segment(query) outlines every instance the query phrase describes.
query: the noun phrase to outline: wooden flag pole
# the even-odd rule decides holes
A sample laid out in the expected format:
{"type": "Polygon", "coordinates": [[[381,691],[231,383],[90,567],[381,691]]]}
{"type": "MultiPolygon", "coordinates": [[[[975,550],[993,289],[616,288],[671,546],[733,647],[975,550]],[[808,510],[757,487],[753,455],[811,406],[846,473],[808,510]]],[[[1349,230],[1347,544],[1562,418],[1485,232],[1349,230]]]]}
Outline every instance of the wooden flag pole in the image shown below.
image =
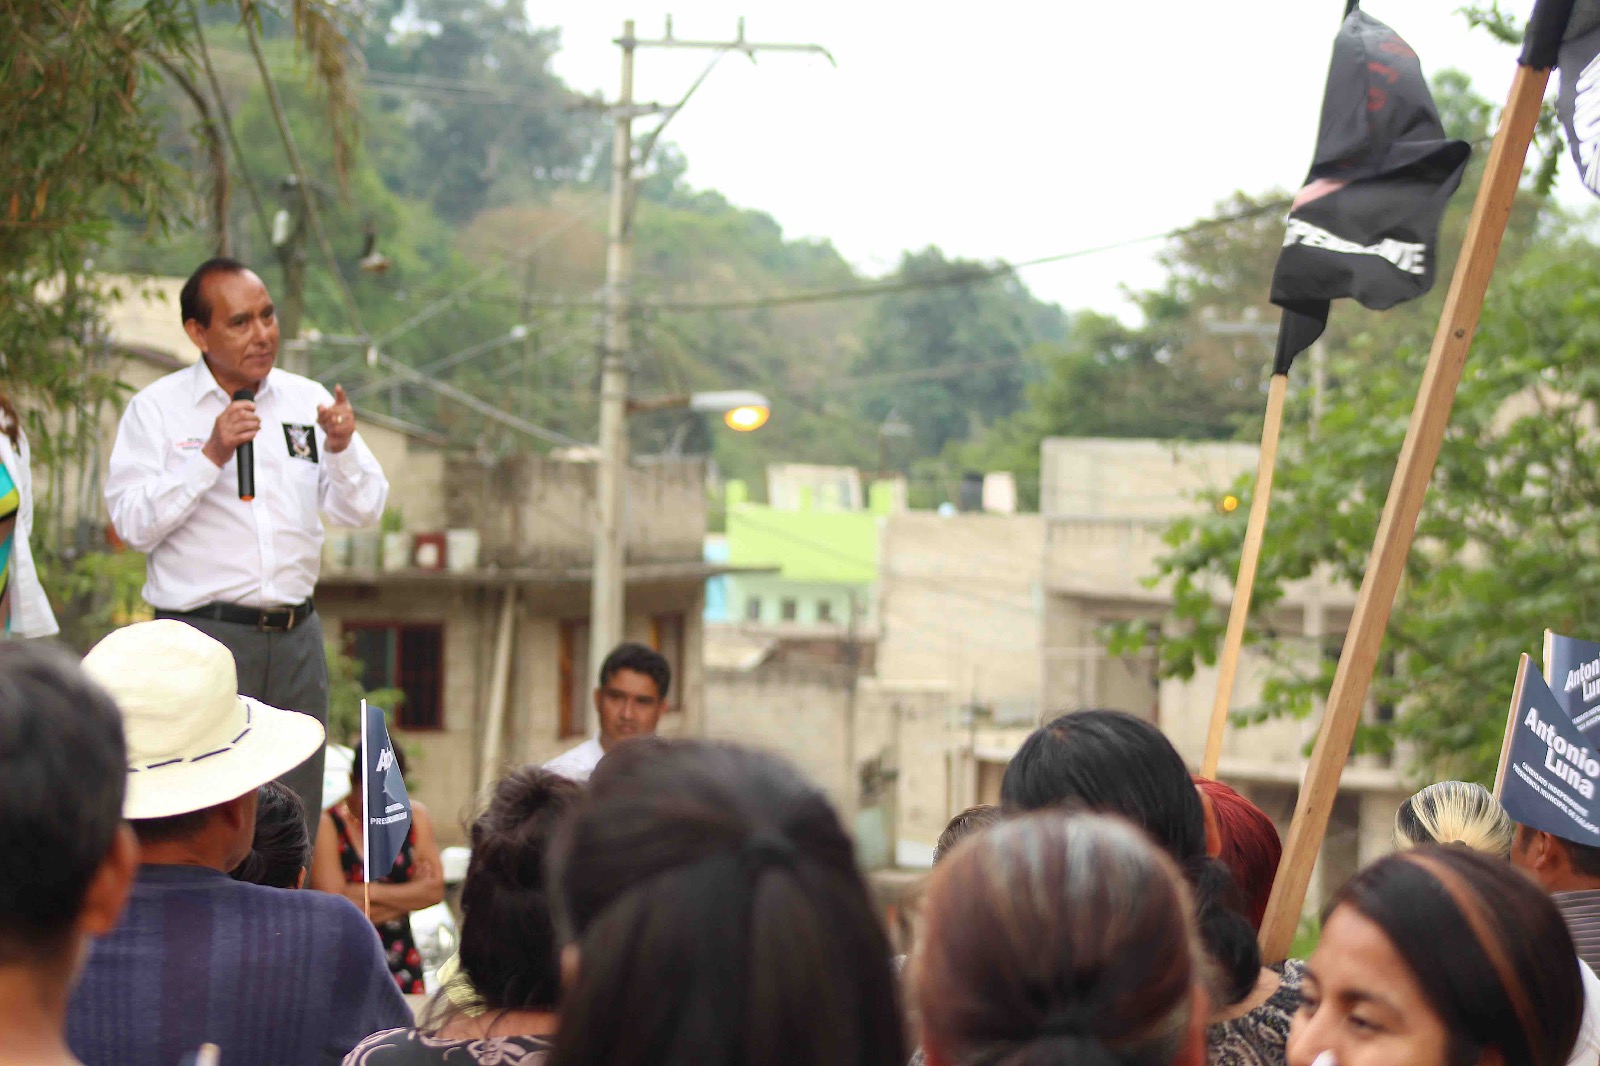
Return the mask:
{"type": "Polygon", "coordinates": [[[1217,686],[1201,771],[1201,776],[1216,779],[1236,674],[1246,628],[1254,583],[1267,521],[1288,383],[1287,374],[1274,374],[1270,380],[1256,479],[1219,668],[1217,686]]]}
{"type": "Polygon", "coordinates": [[[1550,72],[1548,60],[1541,69],[1519,64],[1492,147],[1369,560],[1261,930],[1263,957],[1272,961],[1284,959],[1297,929],[1309,882],[1372,677],[1428,485],[1434,470],[1455,396],[1521,176],[1550,72]]]}
{"type": "Polygon", "coordinates": [[[1494,782],[1493,795],[1497,802],[1501,797],[1519,708],[1523,699],[1528,655],[1524,654],[1519,661],[1519,666],[1511,700],[1494,782]]]}

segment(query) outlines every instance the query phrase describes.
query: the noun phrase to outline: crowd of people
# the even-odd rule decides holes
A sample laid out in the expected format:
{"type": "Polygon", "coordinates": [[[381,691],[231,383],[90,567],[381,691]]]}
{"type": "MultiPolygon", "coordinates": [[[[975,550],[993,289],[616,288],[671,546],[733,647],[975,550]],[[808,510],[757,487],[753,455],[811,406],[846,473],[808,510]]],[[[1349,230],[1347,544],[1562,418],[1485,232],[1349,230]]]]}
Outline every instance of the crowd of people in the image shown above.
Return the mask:
{"type": "Polygon", "coordinates": [[[941,836],[910,954],[897,957],[841,819],[820,790],[779,757],[718,743],[639,736],[608,744],[585,781],[537,766],[508,772],[470,827],[471,859],[460,894],[460,949],[420,1011],[406,1001],[387,927],[435,893],[437,855],[424,822],[392,895],[374,895],[370,922],[352,899],[344,852],[360,844],[326,811],[314,846],[300,797],[277,781],[323,739],[315,721],[239,694],[232,653],[186,622],[159,619],[112,632],[81,661],[37,642],[0,643],[0,954],[0,1063],[177,1066],[206,1044],[225,1066],[343,1063],[349,1066],[846,1066],[1199,1066],[1555,1066],[1600,1063],[1600,984],[1593,975],[1600,853],[1514,822],[1482,787],[1445,781],[1408,799],[1395,816],[1396,852],[1358,872],[1323,909],[1317,945],[1307,959],[1262,959],[1256,929],[1281,850],[1270,820],[1236,791],[1192,778],[1167,738],[1147,721],[1109,709],[1064,713],[1031,734],[1005,771],[999,805],[962,811],[941,836]]]}
{"type": "MultiPolygon", "coordinates": [[[[446,894],[435,822],[419,802],[394,865],[366,883],[360,752],[325,787],[327,673],[315,598],[324,515],[361,526],[381,515],[389,488],[343,392],[276,368],[277,314],[264,282],[241,262],[210,259],[182,287],[180,317],[201,358],[134,395],[121,418],[104,485],[114,531],[148,558],[144,595],[156,618],[111,632],[81,660],[38,641],[0,643],[0,1065],[225,1066],[1131,1066],[1598,1066],[1600,1052],[1600,850],[1512,820],[1490,793],[1464,781],[1430,785],[1397,811],[1394,854],[1363,869],[1330,899],[1308,959],[1263,959],[1257,937],[1283,850],[1274,824],[1243,794],[1197,777],[1151,723],[1111,710],[1057,716],[1029,736],[1005,771],[999,804],[962,811],[941,835],[909,950],[893,945],[841,820],[821,791],[778,757],[726,745],[653,736],[671,697],[671,667],[655,650],[625,643],[602,663],[593,695],[597,734],[547,764],[509,771],[469,829],[471,856],[459,897],[460,945],[419,1010],[427,979],[408,918],[446,894]]],[[[32,494],[23,418],[0,391],[0,638],[48,636],[58,631],[31,555],[32,494]]]]}

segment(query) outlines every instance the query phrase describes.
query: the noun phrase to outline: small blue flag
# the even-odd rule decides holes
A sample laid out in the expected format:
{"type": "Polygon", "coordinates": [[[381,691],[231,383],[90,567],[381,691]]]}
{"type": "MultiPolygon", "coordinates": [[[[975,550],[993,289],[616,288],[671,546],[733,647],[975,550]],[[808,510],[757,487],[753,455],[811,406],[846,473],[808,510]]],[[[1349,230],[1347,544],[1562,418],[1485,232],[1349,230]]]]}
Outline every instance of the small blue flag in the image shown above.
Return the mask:
{"type": "Polygon", "coordinates": [[[365,837],[363,849],[363,880],[369,882],[387,875],[392,868],[407,838],[411,823],[411,804],[386,726],[385,711],[362,700],[363,803],[365,818],[365,837]]]}
{"type": "Polygon", "coordinates": [[[1497,789],[1501,803],[1514,821],[1571,842],[1600,847],[1600,833],[1594,803],[1600,776],[1600,761],[1526,654],[1522,656],[1507,727],[1508,733],[1497,789]]]}
{"type": "Polygon", "coordinates": [[[1560,635],[1546,629],[1544,647],[1544,676],[1558,701],[1588,740],[1600,742],[1600,696],[1600,644],[1560,635]]]}

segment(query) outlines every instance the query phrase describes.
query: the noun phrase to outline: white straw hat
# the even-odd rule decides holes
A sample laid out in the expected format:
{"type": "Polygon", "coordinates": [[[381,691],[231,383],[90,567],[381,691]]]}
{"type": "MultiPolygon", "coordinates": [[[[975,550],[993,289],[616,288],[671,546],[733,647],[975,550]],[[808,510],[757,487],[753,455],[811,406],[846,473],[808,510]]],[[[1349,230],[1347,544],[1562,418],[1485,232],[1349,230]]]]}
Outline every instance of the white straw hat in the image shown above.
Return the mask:
{"type": "Polygon", "coordinates": [[[122,714],[130,768],[123,817],[130,819],[162,818],[202,810],[241,796],[299,766],[324,744],[324,727],[309,715],[275,708],[238,694],[236,665],[226,646],[181,621],[164,619],[130,625],[107,636],[83,659],[84,670],[112,696],[122,714]]]}

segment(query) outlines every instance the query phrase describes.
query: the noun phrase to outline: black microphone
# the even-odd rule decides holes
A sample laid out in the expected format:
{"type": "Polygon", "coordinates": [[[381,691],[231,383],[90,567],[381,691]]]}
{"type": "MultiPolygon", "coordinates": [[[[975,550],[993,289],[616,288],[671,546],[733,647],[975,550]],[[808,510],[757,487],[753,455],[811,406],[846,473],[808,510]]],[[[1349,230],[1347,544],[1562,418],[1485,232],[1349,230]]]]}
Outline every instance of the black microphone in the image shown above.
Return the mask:
{"type": "MultiPolygon", "coordinates": [[[[253,441],[247,441],[237,446],[235,455],[236,459],[239,498],[243,501],[252,501],[254,497],[253,441]]],[[[253,390],[246,388],[235,392],[231,398],[235,401],[253,401],[255,395],[253,390]]]]}

